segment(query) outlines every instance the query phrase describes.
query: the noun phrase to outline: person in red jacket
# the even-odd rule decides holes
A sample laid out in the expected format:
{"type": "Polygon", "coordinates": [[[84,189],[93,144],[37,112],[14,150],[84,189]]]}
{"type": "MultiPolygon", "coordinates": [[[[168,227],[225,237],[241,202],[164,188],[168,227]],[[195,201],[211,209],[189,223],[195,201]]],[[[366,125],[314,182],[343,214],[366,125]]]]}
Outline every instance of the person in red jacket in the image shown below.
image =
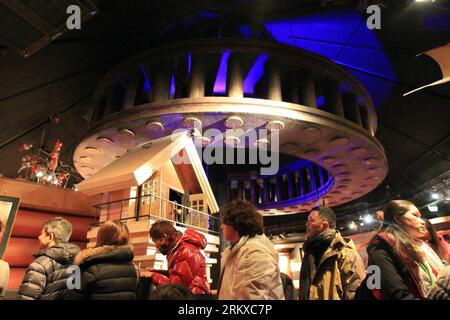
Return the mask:
{"type": "Polygon", "coordinates": [[[202,234],[191,229],[187,229],[183,234],[175,229],[172,223],[162,220],[154,223],[150,229],[149,233],[158,250],[163,254],[167,256],[168,266],[168,277],[160,273],[147,271],[141,272],[141,276],[147,277],[151,277],[153,282],[156,286],[168,284],[176,284],[183,285],[190,289],[193,294],[210,294],[210,290],[206,275],[206,260],[201,251],[205,248],[207,243],[206,238],[202,234]]]}

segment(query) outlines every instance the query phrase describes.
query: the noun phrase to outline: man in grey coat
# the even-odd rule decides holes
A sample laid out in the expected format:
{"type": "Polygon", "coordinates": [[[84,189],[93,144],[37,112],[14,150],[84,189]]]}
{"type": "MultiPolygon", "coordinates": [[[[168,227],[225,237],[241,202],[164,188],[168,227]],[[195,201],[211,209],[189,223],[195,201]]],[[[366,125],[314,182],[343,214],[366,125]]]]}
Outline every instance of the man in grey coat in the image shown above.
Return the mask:
{"type": "Polygon", "coordinates": [[[38,238],[41,248],[39,252],[34,254],[35,260],[29,265],[18,292],[18,299],[33,300],[50,300],[63,299],[65,293],[67,289],[67,278],[71,275],[65,271],[73,262],[75,255],[81,250],[78,246],[68,243],[72,232],[72,226],[70,222],[62,218],[54,218],[45,222],[38,238]]]}

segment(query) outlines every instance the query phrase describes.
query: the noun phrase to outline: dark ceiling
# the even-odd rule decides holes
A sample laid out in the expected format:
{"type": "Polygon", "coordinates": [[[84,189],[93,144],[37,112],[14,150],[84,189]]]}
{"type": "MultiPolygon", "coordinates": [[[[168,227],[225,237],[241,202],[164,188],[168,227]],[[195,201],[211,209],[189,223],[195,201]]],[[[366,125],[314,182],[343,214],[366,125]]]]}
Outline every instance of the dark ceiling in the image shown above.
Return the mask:
{"type": "MultiPolygon", "coordinates": [[[[99,0],[97,6],[100,12],[84,24],[80,31],[70,31],[30,57],[24,58],[5,47],[0,47],[0,172],[7,177],[16,177],[22,155],[18,150],[20,145],[26,142],[38,145],[49,116],[60,113],[61,122],[50,127],[47,143],[50,148],[57,137],[63,141],[62,160],[72,164],[72,154],[76,145],[88,128],[86,119],[91,95],[94,91],[98,80],[112,67],[130,56],[163,43],[194,36],[225,37],[230,21],[241,21],[254,27],[263,38],[277,40],[266,23],[270,21],[295,21],[315,17],[317,23],[307,29],[289,22],[289,39],[299,39],[296,43],[300,46],[307,41],[325,46],[339,46],[340,61],[344,61],[346,52],[353,52],[355,64],[346,63],[346,67],[365,84],[375,101],[378,115],[378,130],[376,136],[385,148],[390,167],[388,177],[375,191],[355,202],[370,208],[390,198],[410,198],[424,189],[430,181],[450,171],[450,83],[427,89],[406,97],[401,96],[404,92],[441,78],[442,74],[437,64],[427,56],[414,57],[418,53],[450,43],[450,11],[445,8],[446,2],[438,2],[439,6],[428,3],[411,3],[401,0],[389,1],[382,14],[382,28],[374,33],[380,44],[376,49],[361,47],[355,39],[363,26],[349,24],[345,14],[337,22],[327,18],[335,12],[355,11],[358,1],[268,0],[191,1],[99,0]],[[343,44],[327,37],[327,27],[331,34],[346,32],[352,36],[343,44]],[[381,52],[391,67],[390,73],[386,72],[386,61],[378,61],[381,52]],[[370,68],[362,68],[357,61],[369,62],[370,68]],[[313,28],[321,34],[314,38],[313,28]],[[321,6],[321,2],[327,2],[328,6],[321,6]]],[[[354,202],[337,209],[339,213],[348,213],[355,209],[354,202]]]]}

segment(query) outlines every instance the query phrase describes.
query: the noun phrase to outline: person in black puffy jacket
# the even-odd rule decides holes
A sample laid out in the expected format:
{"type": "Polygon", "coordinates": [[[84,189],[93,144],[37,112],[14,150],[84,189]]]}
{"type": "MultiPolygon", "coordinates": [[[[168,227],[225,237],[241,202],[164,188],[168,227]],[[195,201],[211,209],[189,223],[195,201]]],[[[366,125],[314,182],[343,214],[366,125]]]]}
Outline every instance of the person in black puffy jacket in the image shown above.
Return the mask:
{"type": "Polygon", "coordinates": [[[18,291],[18,299],[23,300],[55,300],[63,298],[67,289],[67,279],[71,274],[66,272],[67,267],[71,265],[75,256],[80,250],[78,246],[68,243],[72,232],[72,224],[63,218],[55,218],[47,221],[43,226],[41,233],[38,238],[42,249],[38,253],[34,254],[35,260],[29,265],[18,291]]]}
{"type": "Polygon", "coordinates": [[[68,289],[65,298],[66,300],[78,300],[82,299],[93,300],[135,300],[139,278],[137,269],[133,262],[134,254],[132,247],[128,245],[129,239],[129,233],[126,224],[119,221],[107,221],[99,228],[96,247],[83,250],[75,258],[74,264],[79,266],[81,273],[80,288],[68,289]]]}

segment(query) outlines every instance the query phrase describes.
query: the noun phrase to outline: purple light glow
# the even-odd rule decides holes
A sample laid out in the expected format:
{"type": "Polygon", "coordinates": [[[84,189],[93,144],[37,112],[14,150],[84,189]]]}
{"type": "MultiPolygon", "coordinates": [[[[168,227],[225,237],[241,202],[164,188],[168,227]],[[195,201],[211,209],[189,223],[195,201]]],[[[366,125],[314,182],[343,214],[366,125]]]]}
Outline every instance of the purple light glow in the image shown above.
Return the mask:
{"type": "Polygon", "coordinates": [[[244,38],[251,38],[252,34],[252,32],[249,26],[247,25],[241,25],[238,27],[240,35],[244,38]]]}
{"type": "Polygon", "coordinates": [[[143,65],[139,65],[141,66],[139,67],[143,75],[145,80],[144,85],[144,90],[147,92],[151,92],[152,90],[151,84],[150,84],[147,73],[143,65]]]}
{"type": "Polygon", "coordinates": [[[170,94],[170,98],[173,98],[175,94],[175,84],[174,75],[173,73],[171,79],[170,94]]]}
{"type": "Polygon", "coordinates": [[[213,92],[216,94],[225,94],[226,92],[226,85],[227,69],[228,61],[230,54],[230,50],[227,50],[222,53],[220,64],[214,85],[213,92]]]}
{"type": "Polygon", "coordinates": [[[325,98],[324,96],[320,96],[316,98],[316,106],[319,108],[323,107],[325,104],[325,98]]]}
{"type": "Polygon", "coordinates": [[[190,76],[191,68],[192,57],[192,53],[189,53],[187,58],[188,60],[188,77],[190,76]]]}
{"type": "MultiPolygon", "coordinates": [[[[317,190],[313,190],[309,193],[300,195],[294,198],[279,201],[268,204],[259,204],[258,207],[260,209],[274,209],[278,208],[298,205],[307,202],[314,200],[317,200],[327,194],[331,189],[334,183],[334,179],[332,175],[326,170],[320,167],[319,170],[319,174],[321,178],[322,184],[317,190]]],[[[296,170],[304,168],[310,168],[311,162],[305,159],[300,159],[292,163],[285,165],[278,170],[277,176],[280,176],[284,174],[289,174],[296,170]]],[[[267,177],[261,176],[262,179],[267,177]]]]}
{"type": "Polygon", "coordinates": [[[322,55],[343,66],[347,67],[365,86],[373,98],[376,106],[382,105],[392,91],[397,81],[395,72],[389,58],[375,32],[368,29],[363,16],[356,9],[343,9],[330,12],[312,13],[304,16],[270,21],[265,23],[265,27],[277,41],[302,48],[322,55]]]}
{"type": "Polygon", "coordinates": [[[243,82],[243,88],[244,94],[248,94],[250,95],[254,94],[254,87],[258,82],[262,76],[264,72],[264,66],[269,56],[268,54],[263,53],[258,56],[243,82]]]}

